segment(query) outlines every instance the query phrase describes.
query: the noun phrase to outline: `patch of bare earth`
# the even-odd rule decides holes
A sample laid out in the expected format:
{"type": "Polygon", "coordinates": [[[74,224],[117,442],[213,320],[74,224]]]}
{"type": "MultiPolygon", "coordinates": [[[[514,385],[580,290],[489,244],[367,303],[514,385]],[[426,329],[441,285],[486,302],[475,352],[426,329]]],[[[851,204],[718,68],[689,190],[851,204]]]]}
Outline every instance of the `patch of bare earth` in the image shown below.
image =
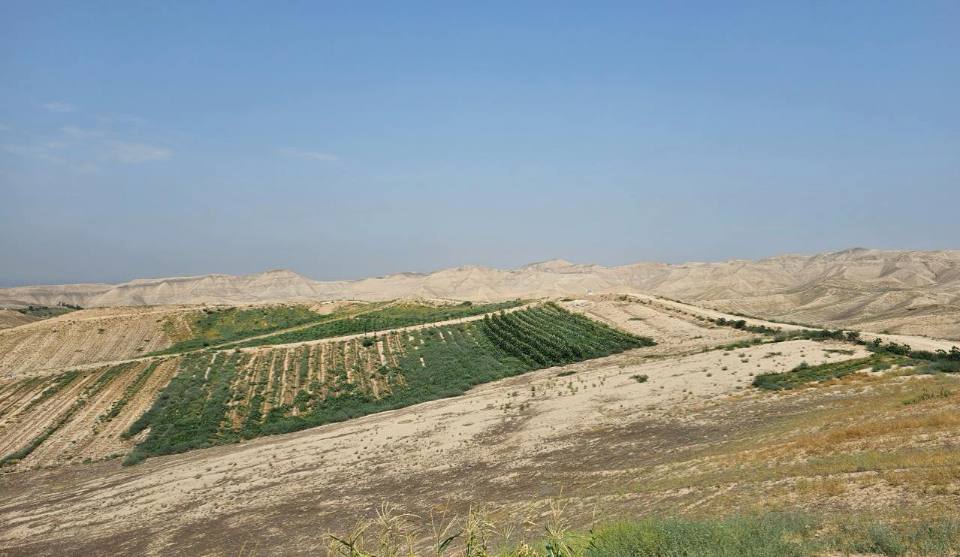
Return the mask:
{"type": "Polygon", "coordinates": [[[7,309],[0,309],[0,329],[5,329],[15,327],[33,322],[39,320],[39,318],[23,314],[15,310],[7,309]]]}
{"type": "Polygon", "coordinates": [[[173,342],[164,324],[168,317],[195,311],[183,308],[140,308],[95,309],[82,310],[10,329],[0,330],[0,380],[47,374],[73,367],[134,358],[169,347],[173,342]]]}

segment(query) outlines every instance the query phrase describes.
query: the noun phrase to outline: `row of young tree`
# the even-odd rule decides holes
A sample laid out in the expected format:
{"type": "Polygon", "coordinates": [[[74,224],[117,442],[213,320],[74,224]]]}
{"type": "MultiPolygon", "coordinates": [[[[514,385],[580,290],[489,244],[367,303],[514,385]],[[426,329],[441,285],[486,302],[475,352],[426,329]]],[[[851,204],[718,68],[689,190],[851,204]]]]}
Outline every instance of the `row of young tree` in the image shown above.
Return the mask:
{"type": "Polygon", "coordinates": [[[567,311],[554,304],[550,303],[539,307],[508,313],[502,312],[484,317],[482,330],[494,346],[509,355],[515,357],[531,367],[553,366],[603,356],[633,348],[652,345],[652,340],[627,334],[567,311]]]}
{"type": "Polygon", "coordinates": [[[148,456],[178,453],[219,444],[220,427],[227,412],[231,396],[231,385],[237,372],[239,353],[223,353],[214,354],[212,361],[209,354],[198,353],[185,356],[176,375],[159,395],[152,406],[121,435],[128,440],[149,428],[149,432],[146,437],[125,460],[124,464],[133,464],[148,456]]]}
{"type": "MultiPolygon", "coordinates": [[[[149,428],[149,432],[124,462],[131,465],[149,456],[174,453],[271,434],[288,432],[462,393],[472,386],[538,368],[594,358],[653,344],[652,340],[627,334],[549,303],[534,308],[489,314],[485,320],[411,332],[404,340],[406,347],[396,369],[382,368],[379,372],[399,376],[396,387],[376,398],[353,383],[339,383],[335,393],[321,392],[319,383],[309,392],[301,389],[292,403],[284,404],[280,397],[280,374],[269,374],[273,359],[263,358],[250,376],[237,377],[245,361],[242,351],[200,352],[183,355],[178,372],[149,409],[122,435],[129,440],[149,428]],[[238,403],[235,425],[229,423],[230,402],[238,403]],[[289,413],[295,405],[299,411],[289,413]],[[238,391],[237,384],[247,387],[238,391]]],[[[291,364],[303,386],[311,375],[309,353],[304,349],[291,364]]],[[[471,306],[456,306],[462,311],[471,306]]]]}

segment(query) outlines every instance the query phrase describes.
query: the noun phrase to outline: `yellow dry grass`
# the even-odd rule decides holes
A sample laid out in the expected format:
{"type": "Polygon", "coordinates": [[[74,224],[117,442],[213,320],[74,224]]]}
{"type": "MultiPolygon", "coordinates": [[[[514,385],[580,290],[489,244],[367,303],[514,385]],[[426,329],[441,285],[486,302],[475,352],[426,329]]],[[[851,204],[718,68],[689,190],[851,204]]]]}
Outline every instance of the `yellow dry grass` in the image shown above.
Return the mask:
{"type": "Polygon", "coordinates": [[[759,428],[740,439],[709,448],[659,468],[636,479],[631,491],[656,496],[709,492],[719,493],[708,502],[712,510],[738,508],[761,492],[770,506],[788,502],[814,508],[827,499],[842,505],[865,505],[880,493],[908,499],[933,497],[921,507],[935,508],[955,502],[960,490],[960,398],[946,387],[957,387],[957,377],[939,376],[906,378],[893,374],[865,379],[873,388],[861,391],[862,381],[845,381],[826,387],[784,397],[826,397],[817,410],[759,428]],[[952,393],[931,398],[918,397],[924,392],[952,393]],[[905,404],[919,398],[922,402],[905,404]]]}

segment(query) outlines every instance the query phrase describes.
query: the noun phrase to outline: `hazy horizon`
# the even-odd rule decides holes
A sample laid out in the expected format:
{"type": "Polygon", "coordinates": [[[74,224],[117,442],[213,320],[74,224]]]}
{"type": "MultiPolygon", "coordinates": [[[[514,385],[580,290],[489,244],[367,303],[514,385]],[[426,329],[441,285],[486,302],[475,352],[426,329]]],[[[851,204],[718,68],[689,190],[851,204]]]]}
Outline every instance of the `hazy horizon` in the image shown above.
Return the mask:
{"type": "Polygon", "coordinates": [[[721,261],[840,250],[853,246],[926,250],[960,248],[955,212],[960,203],[960,35],[957,3],[808,5],[800,6],[696,3],[678,6],[543,3],[375,5],[193,5],[22,3],[0,5],[0,286],[126,281],[137,278],[252,273],[284,267],[318,280],[352,279],[475,264],[506,268],[557,258],[583,263],[721,261]]]}
{"type": "Polygon", "coordinates": [[[542,259],[513,266],[501,266],[478,263],[467,263],[460,265],[419,270],[401,269],[377,275],[371,275],[325,278],[319,278],[289,267],[281,267],[265,269],[244,273],[222,273],[214,271],[192,275],[136,276],[115,281],[87,281],[81,280],[50,283],[17,283],[7,284],[0,282],[0,287],[39,286],[49,286],[73,284],[121,284],[136,280],[150,280],[176,278],[186,278],[211,275],[238,276],[262,274],[269,272],[286,271],[293,272],[310,279],[322,282],[349,281],[384,277],[402,274],[416,274],[425,275],[448,269],[466,266],[474,266],[504,270],[513,270],[536,264],[562,260],[575,265],[599,265],[610,267],[644,263],[677,265],[703,263],[716,263],[730,261],[757,261],[784,256],[812,256],[861,249],[883,251],[908,251],[929,252],[952,251],[958,248],[946,248],[933,250],[904,248],[898,249],[857,246],[851,246],[843,248],[826,250],[819,252],[787,252],[752,258],[740,258],[736,257],[712,260],[659,261],[651,260],[640,260],[609,264],[605,264],[592,261],[576,261],[561,257],[542,259]]]}

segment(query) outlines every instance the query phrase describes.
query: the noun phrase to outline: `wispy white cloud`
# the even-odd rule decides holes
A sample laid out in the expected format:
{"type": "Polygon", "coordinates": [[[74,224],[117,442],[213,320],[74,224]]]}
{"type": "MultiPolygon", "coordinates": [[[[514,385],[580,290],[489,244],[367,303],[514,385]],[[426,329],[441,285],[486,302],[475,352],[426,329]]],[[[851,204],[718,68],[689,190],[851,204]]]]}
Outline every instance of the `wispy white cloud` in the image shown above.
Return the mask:
{"type": "Polygon", "coordinates": [[[9,154],[20,156],[33,156],[33,151],[26,146],[13,144],[0,144],[0,150],[9,154]]]}
{"type": "Polygon", "coordinates": [[[108,113],[97,115],[96,118],[101,124],[110,125],[116,124],[139,125],[146,123],[146,119],[136,115],[117,113],[108,113]]]}
{"type": "Polygon", "coordinates": [[[66,137],[73,139],[89,139],[103,136],[104,132],[100,130],[95,130],[80,128],[73,126],[65,126],[60,128],[61,133],[66,137]]]}
{"type": "Polygon", "coordinates": [[[65,102],[59,101],[52,101],[50,102],[42,103],[40,106],[44,109],[53,112],[63,113],[75,111],[76,107],[71,104],[65,102]]]}
{"type": "MultiPolygon", "coordinates": [[[[39,134],[28,134],[17,140],[0,143],[0,153],[31,159],[80,173],[98,172],[107,169],[112,164],[138,164],[168,159],[174,155],[174,151],[168,147],[156,144],[149,140],[143,142],[130,137],[131,131],[128,126],[146,122],[139,117],[119,114],[109,114],[95,117],[88,127],[73,125],[62,125],[56,131],[39,134]]],[[[61,113],[75,112],[75,107],[65,102],[55,101],[39,105],[46,110],[61,113]]]]}
{"type": "Polygon", "coordinates": [[[72,167],[77,173],[86,174],[91,174],[96,173],[100,171],[100,166],[94,163],[90,162],[82,162],[82,163],[75,165],[72,167]]]}
{"type": "Polygon", "coordinates": [[[289,148],[282,148],[277,150],[281,155],[289,157],[328,162],[338,161],[339,157],[336,155],[328,152],[312,151],[289,148]]]}
{"type": "Polygon", "coordinates": [[[103,158],[127,164],[135,164],[161,160],[169,158],[173,155],[173,151],[167,148],[138,143],[125,142],[119,141],[112,141],[107,144],[107,150],[103,158]]]}
{"type": "Polygon", "coordinates": [[[38,144],[0,144],[0,151],[20,157],[31,158],[57,164],[63,164],[65,161],[62,157],[52,152],[62,146],[55,142],[47,142],[38,144]]]}

